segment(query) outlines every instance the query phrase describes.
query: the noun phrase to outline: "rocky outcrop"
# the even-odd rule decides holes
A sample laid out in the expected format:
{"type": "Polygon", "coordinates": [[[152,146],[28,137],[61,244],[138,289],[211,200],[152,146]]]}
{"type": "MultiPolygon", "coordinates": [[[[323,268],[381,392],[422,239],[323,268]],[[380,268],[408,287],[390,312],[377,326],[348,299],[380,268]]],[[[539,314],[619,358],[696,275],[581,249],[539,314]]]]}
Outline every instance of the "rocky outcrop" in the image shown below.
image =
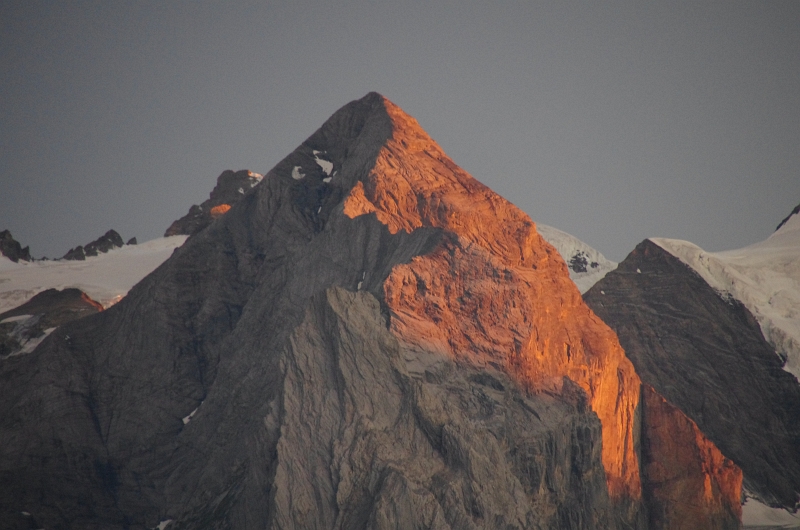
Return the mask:
{"type": "Polygon", "coordinates": [[[777,226],[776,231],[780,230],[789,220],[792,216],[799,214],[800,214],[800,204],[798,204],[791,212],[787,217],[783,219],[779,225],[777,226]]]}
{"type": "Polygon", "coordinates": [[[8,258],[13,262],[17,262],[21,260],[26,261],[32,261],[29,249],[27,246],[23,248],[20,243],[14,239],[9,230],[3,230],[0,234],[0,254],[8,258]]]}
{"type": "Polygon", "coordinates": [[[209,198],[200,205],[193,205],[185,216],[173,222],[165,233],[165,237],[177,235],[193,235],[205,228],[213,221],[225,213],[235,204],[253,187],[261,180],[262,175],[246,170],[235,171],[225,170],[217,179],[216,186],[212,191],[209,198]]]}
{"type": "Polygon", "coordinates": [[[32,351],[44,337],[62,324],[103,310],[103,306],[78,289],[69,288],[64,290],[48,289],[37,294],[24,304],[0,314],[0,358],[32,351]]]}
{"type": "Polygon", "coordinates": [[[119,234],[113,230],[109,230],[102,236],[84,246],[79,246],[69,250],[61,259],[68,260],[84,260],[88,257],[96,256],[100,253],[105,253],[114,248],[119,248],[123,246],[123,240],[119,234]]]}
{"type": "Polygon", "coordinates": [[[600,425],[579,397],[573,402],[548,396],[526,396],[504,372],[477,370],[442,359],[432,361],[409,354],[386,328],[378,301],[372,295],[335,288],[315,299],[292,337],[285,383],[292,391],[284,393],[282,435],[277,447],[275,526],[291,528],[393,528],[409,526],[432,528],[576,528],[607,527],[612,516],[601,470],[600,425]],[[296,451],[299,446],[332,447],[332,451],[307,453],[296,451]],[[339,377],[326,376],[332,369],[339,377]]]}
{"type": "Polygon", "coordinates": [[[493,367],[512,374],[519,383],[534,391],[559,391],[565,376],[576,382],[589,396],[590,407],[599,415],[603,430],[603,460],[611,497],[623,504],[638,502],[641,492],[637,456],[634,450],[635,418],[639,394],[639,380],[610,329],[587,309],[555,250],[536,233],[535,226],[525,214],[459,169],[413,120],[389,102],[386,107],[394,127],[366,180],[357,184],[344,202],[344,213],[352,217],[372,213],[394,233],[430,226],[443,229],[449,234],[433,252],[394,269],[385,284],[385,300],[391,311],[391,330],[410,348],[432,351],[479,366],[493,367]]]}
{"type": "Polygon", "coordinates": [[[688,415],[720,450],[743,470],[745,486],[767,503],[794,508],[800,491],[800,386],[792,375],[781,369],[781,360],[763,337],[758,324],[746,308],[733,299],[722,297],[688,266],[653,242],[645,240],[617,267],[583,296],[591,308],[615,330],[628,356],[643,380],[688,415]]]}
{"type": "MultiPolygon", "coordinates": [[[[640,382],[613,333],[583,303],[562,262],[524,214],[458,168],[408,115],[376,93],[343,107],[226,212],[195,235],[110,309],[59,327],[31,354],[4,359],[0,372],[0,516],[45,527],[168,528],[646,528],[648,513],[640,457],[642,409],[640,382]]],[[[702,474],[702,459],[686,460],[702,474]]]]}

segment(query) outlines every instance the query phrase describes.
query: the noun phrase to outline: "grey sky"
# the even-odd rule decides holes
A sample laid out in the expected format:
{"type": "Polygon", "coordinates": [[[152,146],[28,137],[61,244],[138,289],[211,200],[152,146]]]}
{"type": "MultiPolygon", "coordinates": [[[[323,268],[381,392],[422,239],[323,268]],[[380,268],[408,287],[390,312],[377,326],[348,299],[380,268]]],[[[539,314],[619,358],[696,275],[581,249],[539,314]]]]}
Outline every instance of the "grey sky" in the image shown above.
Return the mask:
{"type": "Polygon", "coordinates": [[[37,256],[56,257],[114,227],[126,239],[136,235],[140,241],[159,237],[173,220],[207,197],[219,173],[228,168],[266,172],[342,105],[375,89],[411,113],[459,165],[526,211],[535,220],[571,233],[618,261],[642,239],[656,236],[688,239],[711,251],[740,247],[765,238],[800,199],[800,1],[641,2],[487,2],[179,2],[149,1],[45,2],[0,0],[0,229],[7,228],[37,256]]]}

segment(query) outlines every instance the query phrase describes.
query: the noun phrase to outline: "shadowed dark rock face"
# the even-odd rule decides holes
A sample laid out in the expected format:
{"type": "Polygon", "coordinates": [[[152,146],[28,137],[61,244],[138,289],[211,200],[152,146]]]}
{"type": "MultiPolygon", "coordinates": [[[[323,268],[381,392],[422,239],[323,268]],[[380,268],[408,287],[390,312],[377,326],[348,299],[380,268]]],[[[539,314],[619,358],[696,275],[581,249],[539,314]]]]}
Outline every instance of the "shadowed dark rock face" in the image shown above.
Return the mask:
{"type": "Polygon", "coordinates": [[[376,93],[343,107],[226,212],[197,233],[114,307],[59,327],[31,353],[0,360],[0,519],[10,527],[85,528],[150,528],[171,519],[169,529],[308,528],[645,528],[638,456],[640,382],[609,329],[586,308],[555,251],[541,240],[527,217],[456,167],[409,117],[376,93]],[[434,329],[442,317],[463,324],[441,332],[441,349],[414,330],[434,329]],[[514,329],[503,330],[502,314],[469,314],[470,308],[494,309],[493,300],[513,318],[514,329]],[[568,328],[559,316],[569,309],[578,317],[568,328]],[[534,350],[514,342],[535,334],[534,350]],[[504,235],[500,239],[485,227],[497,225],[504,235]],[[411,171],[418,160],[432,171],[411,171]],[[550,316],[533,322],[538,308],[550,316]],[[436,271],[454,262],[448,276],[436,271]]]}
{"type": "Polygon", "coordinates": [[[793,376],[781,369],[781,360],[763,338],[758,324],[746,308],[734,300],[725,300],[685,264],[654,243],[646,239],[616,268],[584,295],[587,304],[614,329],[640,377],[688,415],[725,455],[742,468],[745,486],[768,503],[794,507],[800,492],[800,386],[793,376]]]}
{"type": "Polygon", "coordinates": [[[0,234],[0,255],[5,256],[14,262],[18,262],[19,260],[28,261],[32,260],[29,249],[27,246],[23,248],[20,243],[14,239],[9,230],[3,230],[0,234]]]}
{"type": "Polygon", "coordinates": [[[238,171],[226,170],[217,179],[216,186],[212,191],[209,198],[200,205],[192,205],[189,211],[186,215],[172,223],[165,233],[165,237],[177,235],[193,235],[206,227],[223,214],[227,212],[229,208],[235,204],[253,187],[259,182],[261,176],[255,174],[248,170],[242,170],[238,171]]]}

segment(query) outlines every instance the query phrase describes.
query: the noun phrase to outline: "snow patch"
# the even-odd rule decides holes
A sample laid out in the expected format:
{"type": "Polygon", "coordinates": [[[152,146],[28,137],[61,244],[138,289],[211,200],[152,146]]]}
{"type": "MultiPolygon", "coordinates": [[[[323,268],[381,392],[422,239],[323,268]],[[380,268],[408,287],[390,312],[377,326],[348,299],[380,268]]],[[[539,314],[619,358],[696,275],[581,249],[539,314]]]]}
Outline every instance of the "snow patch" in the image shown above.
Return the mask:
{"type": "Polygon", "coordinates": [[[314,151],[314,156],[316,162],[325,173],[327,175],[331,175],[333,168],[333,163],[327,160],[319,158],[317,155],[318,151],[314,151]]]}
{"type": "Polygon", "coordinates": [[[739,301],[752,313],[759,323],[764,337],[785,361],[784,369],[800,380],[800,216],[796,215],[764,241],[740,249],[721,252],[707,252],[696,245],[686,241],[658,238],[650,239],[655,243],[696,271],[707,283],[724,297],[730,297],[739,301]]]}
{"type": "Polygon", "coordinates": [[[332,179],[332,177],[325,177],[324,179],[323,177],[323,182],[328,183],[330,183],[332,179]]]}
{"type": "Polygon", "coordinates": [[[195,408],[190,414],[182,418],[182,421],[184,425],[188,424],[199,409],[199,407],[195,408]]]}
{"type": "Polygon", "coordinates": [[[582,295],[609,272],[617,268],[617,263],[607,259],[599,252],[582,241],[569,234],[550,226],[537,223],[537,230],[541,236],[557,250],[567,265],[571,279],[577,286],[582,295]]]}
{"type": "Polygon", "coordinates": [[[151,530],[165,530],[167,526],[173,522],[173,520],[171,519],[167,519],[162,521],[155,527],[151,530]]]}
{"type": "Polygon", "coordinates": [[[305,174],[301,173],[300,171],[301,167],[299,166],[294,166],[291,174],[293,179],[298,180],[299,180],[305,177],[305,174]]]}
{"type": "Polygon", "coordinates": [[[239,187],[241,188],[238,188],[238,192],[241,194],[244,194],[245,193],[243,188],[239,187]]]}

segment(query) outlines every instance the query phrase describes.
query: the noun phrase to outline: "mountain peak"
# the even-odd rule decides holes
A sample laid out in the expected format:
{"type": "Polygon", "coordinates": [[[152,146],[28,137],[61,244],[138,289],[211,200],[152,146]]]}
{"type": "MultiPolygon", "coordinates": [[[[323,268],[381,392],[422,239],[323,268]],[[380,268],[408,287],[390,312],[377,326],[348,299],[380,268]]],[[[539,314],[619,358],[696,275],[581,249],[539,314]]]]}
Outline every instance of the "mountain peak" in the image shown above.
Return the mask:
{"type": "Polygon", "coordinates": [[[231,170],[225,170],[217,178],[216,184],[208,199],[200,205],[193,205],[185,216],[173,222],[165,233],[165,237],[177,235],[192,235],[200,231],[207,226],[214,220],[229,210],[231,206],[237,202],[253,187],[262,179],[262,175],[248,170],[240,170],[235,172],[231,170]]]}

